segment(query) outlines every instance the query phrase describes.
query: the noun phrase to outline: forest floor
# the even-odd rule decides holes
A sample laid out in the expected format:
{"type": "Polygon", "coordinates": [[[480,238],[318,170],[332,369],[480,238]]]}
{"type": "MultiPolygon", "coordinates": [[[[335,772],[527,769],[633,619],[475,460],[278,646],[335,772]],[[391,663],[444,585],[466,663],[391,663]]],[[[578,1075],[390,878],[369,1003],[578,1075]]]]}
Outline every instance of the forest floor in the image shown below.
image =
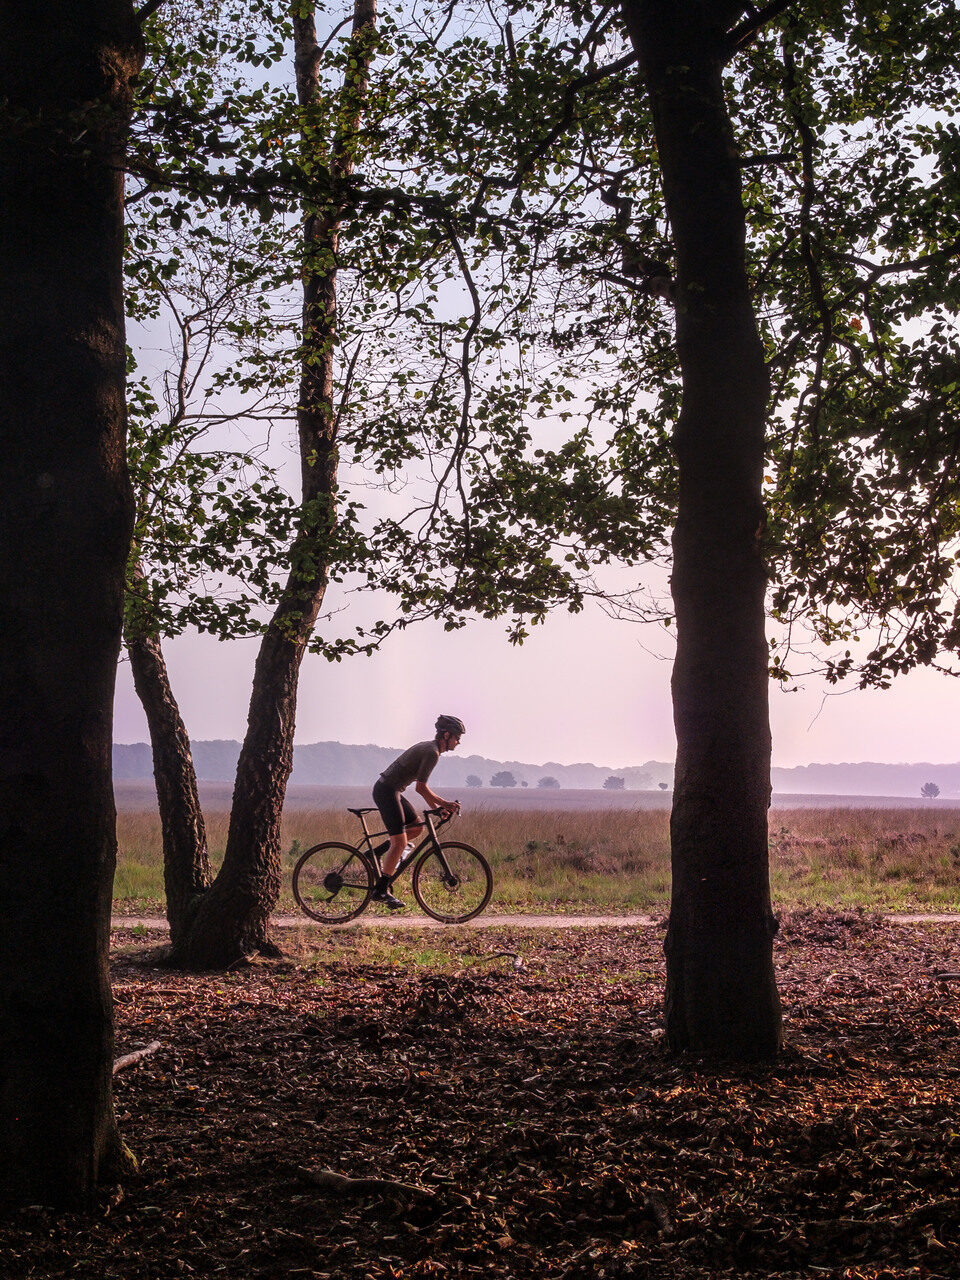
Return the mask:
{"type": "Polygon", "coordinates": [[[667,1057],[662,1051],[663,935],[659,929],[389,931],[382,929],[284,937],[289,957],[214,975],[183,975],[156,967],[156,939],[113,938],[118,1055],[157,1039],[161,1049],[114,1078],[120,1129],[141,1163],[120,1188],[105,1188],[98,1214],[85,1218],[30,1207],[0,1226],[0,1276],[134,1280],[195,1276],[261,1280],[389,1280],[486,1276],[529,1280],[681,1280],[744,1277],[948,1280],[960,1270],[960,983],[943,975],[960,973],[960,925],[897,924],[869,914],[808,911],[784,915],[775,949],[787,1044],[776,1064],[748,1068],[667,1057]]]}

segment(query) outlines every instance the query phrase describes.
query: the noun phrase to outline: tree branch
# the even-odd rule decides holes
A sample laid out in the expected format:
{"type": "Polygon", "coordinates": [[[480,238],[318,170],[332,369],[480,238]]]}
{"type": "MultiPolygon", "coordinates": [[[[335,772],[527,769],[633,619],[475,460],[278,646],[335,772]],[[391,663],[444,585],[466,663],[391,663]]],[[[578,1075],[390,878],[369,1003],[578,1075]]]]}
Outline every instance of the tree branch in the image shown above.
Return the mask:
{"type": "Polygon", "coordinates": [[[879,263],[851,254],[836,253],[831,255],[838,260],[854,266],[863,268],[870,273],[871,282],[879,277],[906,272],[915,272],[929,266],[938,266],[945,265],[960,252],[960,237],[956,237],[940,249],[912,259],[897,262],[879,263]]]}
{"type": "Polygon", "coordinates": [[[112,1071],[114,1075],[127,1068],[136,1064],[161,1048],[161,1042],[154,1041],[142,1048],[116,1059],[113,1064],[112,1071]]]}
{"type": "Polygon", "coordinates": [[[815,255],[811,228],[813,207],[817,196],[815,165],[816,138],[812,129],[805,120],[799,103],[795,101],[795,95],[799,93],[799,76],[793,51],[785,38],[783,49],[784,81],[787,112],[792,117],[800,142],[802,166],[802,199],[799,213],[801,258],[807,271],[812,297],[818,313],[825,342],[833,340],[833,313],[827,299],[822,275],[815,255]]]}
{"type": "Polygon", "coordinates": [[[435,517],[441,505],[443,490],[448,478],[454,471],[467,523],[467,546],[470,540],[469,506],[463,487],[461,465],[469,437],[470,408],[473,388],[470,364],[473,339],[482,322],[483,309],[481,300],[463,248],[452,224],[447,224],[446,230],[473,305],[473,315],[462,340],[460,368],[463,388],[459,426],[454,450],[438,483],[429,516],[424,527],[428,526],[435,517]]]}
{"type": "Polygon", "coordinates": [[[297,1171],[300,1178],[309,1184],[336,1195],[398,1194],[433,1198],[436,1194],[433,1189],[421,1185],[404,1183],[390,1179],[368,1177],[352,1178],[329,1169],[313,1170],[301,1166],[297,1171]]]}
{"type": "MultiPolygon", "coordinates": [[[[499,185],[518,188],[526,174],[537,160],[561,137],[574,118],[576,99],[581,90],[588,88],[636,64],[639,60],[639,55],[634,50],[613,62],[577,77],[568,83],[564,90],[561,115],[558,123],[531,148],[521,159],[513,176],[505,182],[499,178],[499,185]]],[[[474,216],[481,207],[488,190],[498,184],[498,179],[492,175],[481,181],[471,206],[471,212],[474,216]]]]}
{"type": "Polygon", "coordinates": [[[726,44],[729,57],[745,48],[765,26],[788,9],[794,0],[773,0],[767,5],[753,14],[727,33],[726,44]]]}
{"type": "Polygon", "coordinates": [[[136,13],[136,20],[141,25],[160,8],[164,0],[148,0],[136,13]]]}
{"type": "Polygon", "coordinates": [[[739,162],[741,169],[745,168],[778,163],[793,159],[790,152],[769,152],[767,153],[757,153],[740,157],[739,162]]]}
{"type": "Polygon", "coordinates": [[[347,26],[354,22],[354,16],[351,14],[337,25],[331,32],[322,46],[318,46],[320,54],[326,51],[338,33],[347,26]]]}

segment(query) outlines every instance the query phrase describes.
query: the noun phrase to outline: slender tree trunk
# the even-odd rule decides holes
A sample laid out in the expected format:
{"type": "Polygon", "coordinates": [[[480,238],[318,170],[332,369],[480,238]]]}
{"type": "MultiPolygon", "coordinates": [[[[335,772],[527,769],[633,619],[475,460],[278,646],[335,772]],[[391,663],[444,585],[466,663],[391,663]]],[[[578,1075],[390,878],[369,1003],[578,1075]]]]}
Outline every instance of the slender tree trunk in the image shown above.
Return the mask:
{"type": "MultiPolygon", "coordinates": [[[[298,418],[303,497],[301,525],[292,550],[290,575],[282,599],[264,637],[256,664],[245,738],[239,759],[224,861],[211,889],[200,900],[188,934],[176,949],[177,959],[193,968],[219,968],[252,950],[274,952],[267,935],[268,918],[280,895],[280,826],[286,786],[292,766],[299,668],[327,587],[331,539],[335,527],[338,454],[333,399],[334,350],[337,337],[337,292],[336,261],[342,208],[310,209],[304,218],[304,288],[301,391],[298,418]]],[[[376,0],[356,0],[352,38],[354,46],[343,89],[341,123],[327,162],[334,178],[346,178],[353,170],[357,136],[376,31],[376,0]]],[[[317,101],[320,93],[315,22],[312,7],[308,15],[294,18],[298,98],[305,109],[317,101]]],[[[315,144],[305,139],[306,160],[316,162],[315,144]]]]}
{"type": "Polygon", "coordinates": [[[6,0],[0,7],[0,101],[5,102],[0,152],[0,731],[0,1209],[36,1202],[81,1210],[92,1206],[98,1178],[120,1152],[112,1101],[113,1022],[107,963],[116,838],[111,773],[112,703],[121,632],[124,569],[133,511],[125,463],[125,350],[122,287],[123,159],[133,80],[143,52],[132,6],[124,0],[76,0],[70,7],[6,0]]]}
{"type": "Polygon", "coordinates": [[[765,634],[765,571],[760,544],[764,518],[761,492],[768,379],[745,271],[745,226],[737,152],[723,94],[724,29],[739,17],[743,5],[684,0],[621,0],[629,31],[640,57],[652,106],[665,200],[677,256],[677,339],[683,379],[682,408],[674,435],[680,476],[678,516],[674,534],[672,588],[677,620],[677,654],[672,684],[678,748],[671,829],[673,890],[667,939],[666,1028],[669,1047],[715,1056],[769,1057],[780,1048],[781,1020],[771,953],[776,926],[770,902],[767,823],[771,750],[768,709],[768,655],[765,634]]]}
{"type": "MultiPolygon", "coordinates": [[[[201,895],[209,888],[211,880],[205,827],[189,738],[171,687],[158,635],[149,626],[148,611],[140,600],[128,602],[124,632],[135,688],[146,715],[150,736],[162,833],[166,908],[172,946],[175,951],[187,931],[201,895]]],[[[146,584],[139,566],[133,574],[135,588],[146,584]]]]}

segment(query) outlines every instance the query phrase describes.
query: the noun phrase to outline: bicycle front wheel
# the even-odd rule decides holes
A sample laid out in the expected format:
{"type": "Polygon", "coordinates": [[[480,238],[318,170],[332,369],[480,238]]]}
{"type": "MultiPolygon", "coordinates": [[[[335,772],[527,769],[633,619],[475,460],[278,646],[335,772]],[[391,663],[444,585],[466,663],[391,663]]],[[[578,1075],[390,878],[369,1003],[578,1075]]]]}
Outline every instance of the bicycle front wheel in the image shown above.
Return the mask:
{"type": "Polygon", "coordinates": [[[294,869],[292,885],[294,897],[303,911],[313,919],[326,924],[343,923],[359,915],[367,905],[375,884],[375,872],[368,857],[350,845],[334,842],[328,842],[314,846],[302,855],[294,869]]]}
{"type": "Polygon", "coordinates": [[[485,857],[477,849],[465,844],[446,842],[427,850],[419,859],[414,870],[412,886],[414,895],[421,908],[431,917],[444,923],[462,923],[474,917],[484,910],[490,899],[493,887],[492,871],[485,857]]]}

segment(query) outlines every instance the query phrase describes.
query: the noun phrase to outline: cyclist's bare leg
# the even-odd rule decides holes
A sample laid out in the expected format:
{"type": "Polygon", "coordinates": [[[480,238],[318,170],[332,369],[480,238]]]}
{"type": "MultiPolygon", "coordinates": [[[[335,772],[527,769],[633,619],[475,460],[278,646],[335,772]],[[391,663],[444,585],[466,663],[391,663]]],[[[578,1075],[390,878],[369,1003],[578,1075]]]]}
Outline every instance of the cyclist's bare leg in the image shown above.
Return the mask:
{"type": "Polygon", "coordinates": [[[417,843],[424,830],[424,825],[420,825],[409,827],[399,834],[390,837],[390,846],[382,860],[383,874],[388,877],[393,875],[397,868],[403,851],[408,843],[417,843]]]}

